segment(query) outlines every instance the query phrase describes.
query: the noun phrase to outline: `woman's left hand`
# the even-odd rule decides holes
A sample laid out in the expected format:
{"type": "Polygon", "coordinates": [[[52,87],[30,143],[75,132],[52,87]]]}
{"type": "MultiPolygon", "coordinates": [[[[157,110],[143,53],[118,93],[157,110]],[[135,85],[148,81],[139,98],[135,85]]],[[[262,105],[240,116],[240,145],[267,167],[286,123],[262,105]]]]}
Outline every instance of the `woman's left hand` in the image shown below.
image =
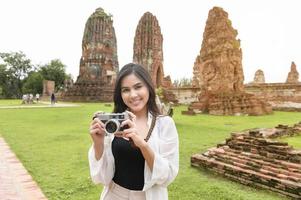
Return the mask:
{"type": "Polygon", "coordinates": [[[115,134],[116,137],[123,137],[129,139],[130,139],[134,142],[135,146],[136,146],[139,148],[143,147],[146,143],[144,139],[140,134],[139,136],[136,126],[136,116],[132,113],[128,111],[125,111],[129,114],[130,118],[122,122],[121,125],[122,127],[127,125],[128,127],[128,128],[123,130],[116,133],[115,134]]]}

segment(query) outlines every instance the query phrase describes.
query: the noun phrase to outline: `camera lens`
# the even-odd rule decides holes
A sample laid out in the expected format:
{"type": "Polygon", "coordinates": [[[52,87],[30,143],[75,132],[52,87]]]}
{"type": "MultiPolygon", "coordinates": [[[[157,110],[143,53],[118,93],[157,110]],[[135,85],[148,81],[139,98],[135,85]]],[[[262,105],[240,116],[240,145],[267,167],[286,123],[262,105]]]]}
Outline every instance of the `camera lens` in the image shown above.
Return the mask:
{"type": "Polygon", "coordinates": [[[119,127],[119,122],[114,120],[109,120],[105,125],[105,129],[107,133],[111,134],[117,132],[117,131],[119,127]]]}

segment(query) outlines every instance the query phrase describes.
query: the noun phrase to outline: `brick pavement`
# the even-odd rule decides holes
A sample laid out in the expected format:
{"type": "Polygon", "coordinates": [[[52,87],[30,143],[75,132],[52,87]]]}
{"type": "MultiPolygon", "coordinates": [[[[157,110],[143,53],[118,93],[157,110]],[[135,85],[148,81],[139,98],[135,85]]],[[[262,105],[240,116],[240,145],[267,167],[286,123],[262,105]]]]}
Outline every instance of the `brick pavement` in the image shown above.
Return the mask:
{"type": "Polygon", "coordinates": [[[47,199],[37,184],[32,178],[19,160],[16,156],[11,150],[8,145],[3,138],[0,137],[0,199],[3,200],[47,200],[47,199]]]}

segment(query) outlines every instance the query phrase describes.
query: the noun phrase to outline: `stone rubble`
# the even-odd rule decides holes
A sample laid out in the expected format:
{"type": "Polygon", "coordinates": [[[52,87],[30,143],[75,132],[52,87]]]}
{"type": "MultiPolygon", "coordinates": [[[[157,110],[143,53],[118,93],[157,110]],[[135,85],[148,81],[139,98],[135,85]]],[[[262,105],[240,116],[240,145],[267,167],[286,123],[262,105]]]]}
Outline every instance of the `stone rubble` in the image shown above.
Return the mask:
{"type": "Polygon", "coordinates": [[[269,129],[255,129],[237,133],[232,133],[230,138],[226,139],[224,143],[219,144],[215,147],[210,149],[206,152],[201,154],[196,154],[191,157],[191,164],[192,166],[205,168],[246,185],[263,188],[274,191],[289,197],[296,199],[301,199],[301,150],[295,150],[285,142],[281,142],[271,139],[283,136],[291,136],[301,134],[301,122],[300,122],[291,127],[284,125],[278,125],[277,127],[269,129]]]}

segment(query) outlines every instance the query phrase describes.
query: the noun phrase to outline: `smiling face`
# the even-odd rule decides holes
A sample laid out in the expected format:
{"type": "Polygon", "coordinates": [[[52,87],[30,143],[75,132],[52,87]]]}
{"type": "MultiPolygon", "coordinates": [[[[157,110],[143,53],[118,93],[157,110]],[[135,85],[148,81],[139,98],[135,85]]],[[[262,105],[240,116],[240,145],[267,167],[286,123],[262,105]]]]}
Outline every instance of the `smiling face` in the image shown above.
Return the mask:
{"type": "Polygon", "coordinates": [[[130,110],[132,112],[137,115],[138,114],[146,114],[148,110],[147,107],[147,103],[149,99],[149,91],[145,83],[134,74],[130,74],[127,76],[125,76],[121,82],[121,95],[123,100],[125,104],[130,110]]]}

